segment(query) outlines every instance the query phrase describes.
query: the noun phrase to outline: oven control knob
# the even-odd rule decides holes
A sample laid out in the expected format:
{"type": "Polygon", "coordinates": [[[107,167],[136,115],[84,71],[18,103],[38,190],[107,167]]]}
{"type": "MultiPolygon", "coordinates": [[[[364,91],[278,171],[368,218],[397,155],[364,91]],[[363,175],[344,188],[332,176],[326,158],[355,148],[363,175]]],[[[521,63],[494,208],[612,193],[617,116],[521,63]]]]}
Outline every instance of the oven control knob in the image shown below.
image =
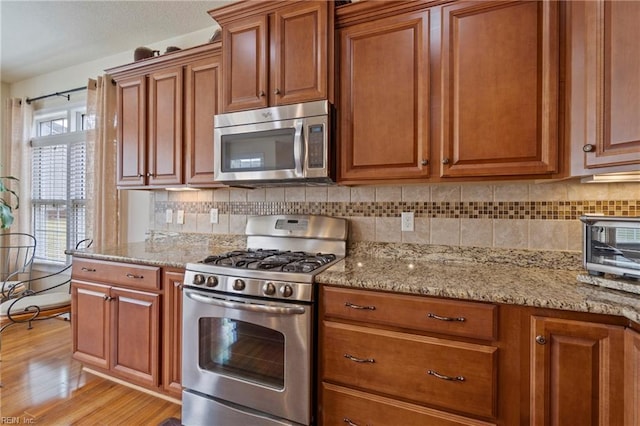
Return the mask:
{"type": "Polygon", "coordinates": [[[216,276],[209,276],[208,278],[207,276],[206,285],[208,287],[216,287],[218,284],[218,280],[216,276]]]}
{"type": "Polygon", "coordinates": [[[280,288],[280,292],[283,297],[289,297],[293,294],[293,290],[291,286],[289,285],[285,285],[280,288]]]}
{"type": "Polygon", "coordinates": [[[273,295],[276,293],[276,289],[275,285],[271,282],[268,282],[264,284],[262,288],[264,294],[267,295],[273,295]]]}
{"type": "Polygon", "coordinates": [[[197,285],[201,285],[204,284],[205,280],[204,275],[200,274],[196,274],[193,279],[193,284],[197,285]]]}
{"type": "Polygon", "coordinates": [[[233,284],[233,289],[237,291],[240,291],[245,289],[245,283],[244,281],[240,279],[236,279],[233,284]]]}

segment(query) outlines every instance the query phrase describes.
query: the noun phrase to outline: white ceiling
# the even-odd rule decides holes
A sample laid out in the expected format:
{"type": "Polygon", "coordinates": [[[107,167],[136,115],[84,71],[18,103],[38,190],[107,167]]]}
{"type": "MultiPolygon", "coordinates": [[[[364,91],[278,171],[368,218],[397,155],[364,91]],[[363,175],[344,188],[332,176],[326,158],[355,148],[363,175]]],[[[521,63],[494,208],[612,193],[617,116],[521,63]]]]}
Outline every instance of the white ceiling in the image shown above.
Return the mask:
{"type": "Polygon", "coordinates": [[[149,43],[161,41],[207,28],[214,28],[217,24],[206,12],[231,1],[225,0],[192,1],[188,0],[176,1],[118,1],[114,0],[100,1],[58,1],[0,0],[0,76],[3,83],[12,83],[82,63],[131,50],[149,43]]]}

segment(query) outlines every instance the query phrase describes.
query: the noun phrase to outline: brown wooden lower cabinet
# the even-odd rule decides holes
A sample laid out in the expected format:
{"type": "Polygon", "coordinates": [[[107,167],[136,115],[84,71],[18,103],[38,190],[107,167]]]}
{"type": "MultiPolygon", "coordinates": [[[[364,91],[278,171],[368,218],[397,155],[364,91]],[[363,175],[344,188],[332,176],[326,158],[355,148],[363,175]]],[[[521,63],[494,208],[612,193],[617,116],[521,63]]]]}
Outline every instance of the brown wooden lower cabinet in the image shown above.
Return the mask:
{"type": "Polygon", "coordinates": [[[624,424],[628,426],[640,426],[640,333],[629,328],[625,332],[625,417],[624,424]]]}
{"type": "Polygon", "coordinates": [[[167,392],[177,397],[181,397],[182,390],[181,381],[181,360],[182,338],[182,285],[184,277],[184,271],[167,270],[169,271],[163,271],[163,285],[164,289],[162,349],[163,360],[162,377],[163,389],[167,392]]]}

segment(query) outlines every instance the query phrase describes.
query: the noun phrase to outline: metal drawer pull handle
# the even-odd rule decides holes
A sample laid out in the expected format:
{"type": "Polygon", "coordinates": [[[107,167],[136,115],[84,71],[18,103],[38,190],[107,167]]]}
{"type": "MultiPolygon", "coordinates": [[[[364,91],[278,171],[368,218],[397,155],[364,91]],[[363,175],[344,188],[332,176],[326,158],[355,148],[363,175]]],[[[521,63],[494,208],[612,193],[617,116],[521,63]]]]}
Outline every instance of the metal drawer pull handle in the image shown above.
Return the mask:
{"type": "Polygon", "coordinates": [[[139,279],[143,279],[144,277],[145,276],[132,274],[131,273],[127,273],[126,275],[128,278],[139,279]]]}
{"type": "Polygon", "coordinates": [[[434,376],[440,379],[451,381],[458,381],[462,382],[466,379],[462,376],[455,376],[457,377],[443,375],[438,373],[438,372],[431,370],[427,370],[427,374],[434,376]]]}
{"type": "Polygon", "coordinates": [[[463,317],[445,317],[437,315],[432,313],[428,313],[426,317],[431,318],[443,321],[452,321],[465,322],[467,318],[463,317]]]}
{"type": "Polygon", "coordinates": [[[349,302],[345,302],[345,306],[353,309],[366,310],[374,310],[376,309],[375,306],[366,306],[356,305],[349,302]]]}
{"type": "Polygon", "coordinates": [[[82,271],[91,272],[96,272],[96,269],[92,268],[82,267],[81,269],[82,271]]]}
{"type": "Polygon", "coordinates": [[[350,426],[358,426],[357,424],[352,421],[348,418],[343,418],[343,422],[346,423],[350,426]]]}
{"type": "Polygon", "coordinates": [[[352,361],[359,363],[375,363],[375,361],[373,358],[369,358],[365,359],[355,357],[349,354],[344,354],[344,357],[352,361]]]}

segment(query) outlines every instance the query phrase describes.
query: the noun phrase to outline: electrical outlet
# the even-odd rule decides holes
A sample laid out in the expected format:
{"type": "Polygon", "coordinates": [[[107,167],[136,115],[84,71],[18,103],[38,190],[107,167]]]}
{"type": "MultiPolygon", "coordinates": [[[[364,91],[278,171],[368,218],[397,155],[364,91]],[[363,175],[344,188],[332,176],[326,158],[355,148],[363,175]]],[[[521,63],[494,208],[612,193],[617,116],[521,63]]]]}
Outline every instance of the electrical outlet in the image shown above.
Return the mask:
{"type": "Polygon", "coordinates": [[[217,208],[213,208],[211,209],[210,210],[210,223],[213,224],[218,224],[219,222],[219,217],[218,210],[217,208]]]}
{"type": "Polygon", "coordinates": [[[169,224],[172,223],[173,219],[173,212],[171,209],[167,209],[166,212],[165,218],[165,222],[169,224]]]}
{"type": "Polygon", "coordinates": [[[402,212],[401,215],[401,231],[414,231],[414,213],[412,212],[402,212]]]}
{"type": "Polygon", "coordinates": [[[176,222],[178,224],[184,224],[184,210],[179,210],[177,211],[176,222]]]}

